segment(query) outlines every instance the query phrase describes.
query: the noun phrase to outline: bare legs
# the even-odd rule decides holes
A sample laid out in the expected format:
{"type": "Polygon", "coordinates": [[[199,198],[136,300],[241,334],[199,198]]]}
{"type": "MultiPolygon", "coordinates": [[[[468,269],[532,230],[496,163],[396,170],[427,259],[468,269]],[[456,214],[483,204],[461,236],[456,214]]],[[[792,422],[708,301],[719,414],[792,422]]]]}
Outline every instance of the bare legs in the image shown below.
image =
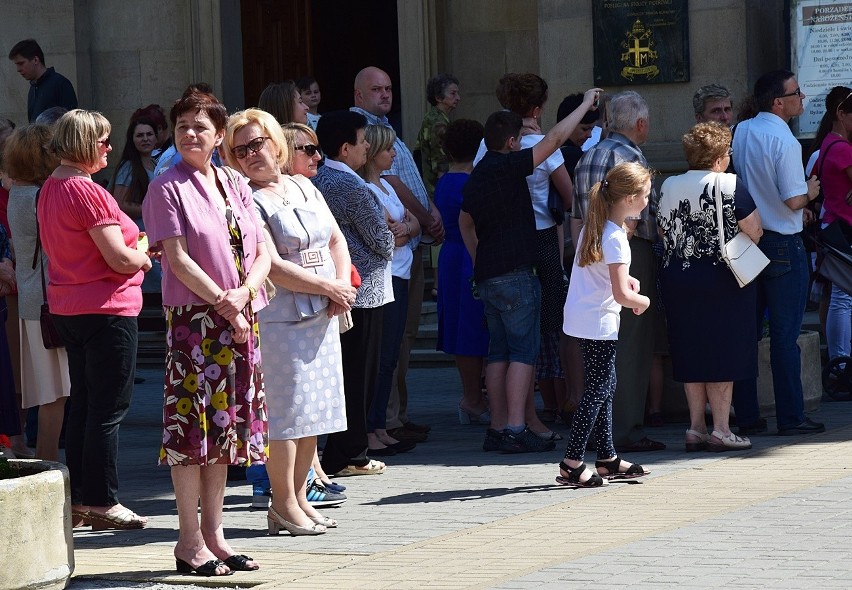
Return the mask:
{"type": "MultiPolygon", "coordinates": [[[[316,436],[297,439],[287,440],[271,440],[269,457],[267,461],[267,470],[272,490],[272,508],[286,520],[300,527],[311,528],[315,523],[310,519],[320,517],[319,513],[307,503],[306,490],[308,472],[316,456],[316,436]]],[[[317,471],[317,477],[327,477],[321,469],[317,471]]]]}
{"type": "Polygon", "coordinates": [[[38,435],[36,445],[36,457],[43,460],[55,461],[59,461],[59,452],[58,448],[60,435],[64,418],[65,403],[67,398],[61,397],[50,403],[39,406],[38,417],[38,435]]]}
{"type": "MultiPolygon", "coordinates": [[[[224,495],[227,473],[227,465],[207,465],[173,466],[171,472],[179,519],[179,538],[174,550],[175,557],[184,561],[194,568],[214,559],[225,559],[236,553],[225,540],[222,527],[222,516],[224,495]],[[198,511],[199,499],[201,503],[201,518],[199,524],[198,511]]],[[[216,568],[216,574],[221,575],[230,571],[227,566],[222,565],[216,568]]]]}
{"type": "Polygon", "coordinates": [[[705,406],[709,400],[713,421],[713,429],[726,436],[730,435],[729,419],[733,386],[733,382],[712,382],[710,383],[685,383],[684,387],[690,414],[690,429],[703,434],[707,433],[705,418],[705,406]]]}
{"type": "Polygon", "coordinates": [[[492,420],[491,427],[497,431],[505,429],[507,425],[520,426],[525,424],[526,401],[532,381],[534,370],[534,366],[516,362],[495,362],[487,365],[486,372],[486,386],[489,393],[489,403],[491,408],[492,420]]]}
{"type": "Polygon", "coordinates": [[[454,358],[459,374],[463,390],[463,397],[459,405],[462,410],[474,415],[479,415],[488,410],[488,405],[483,396],[480,384],[484,362],[484,358],[478,357],[456,355],[454,358]]]}

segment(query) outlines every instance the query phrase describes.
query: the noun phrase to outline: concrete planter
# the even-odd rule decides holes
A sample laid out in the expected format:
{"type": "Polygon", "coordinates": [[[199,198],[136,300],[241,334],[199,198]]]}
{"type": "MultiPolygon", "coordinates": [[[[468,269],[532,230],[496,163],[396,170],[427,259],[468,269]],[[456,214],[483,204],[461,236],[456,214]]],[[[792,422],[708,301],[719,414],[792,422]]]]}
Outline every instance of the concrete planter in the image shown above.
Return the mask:
{"type": "MultiPolygon", "coordinates": [[[[801,351],[801,375],[803,387],[805,412],[812,412],[819,408],[822,395],[820,340],[818,332],[802,330],[798,338],[797,343],[801,351]]],[[[773,383],[770,361],[770,338],[764,338],[758,344],[758,362],[759,368],[758,385],[758,398],[762,417],[775,416],[775,407],[773,383]]],[[[671,380],[671,360],[667,357],[665,365],[665,387],[663,395],[663,412],[668,422],[689,421],[688,409],[682,383],[671,380]]]]}
{"type": "Polygon", "coordinates": [[[21,472],[21,477],[0,480],[0,529],[3,539],[0,561],[4,564],[0,569],[0,590],[39,589],[49,590],[66,588],[74,567],[69,475],[66,467],[60,463],[37,460],[11,459],[10,465],[21,472]]]}

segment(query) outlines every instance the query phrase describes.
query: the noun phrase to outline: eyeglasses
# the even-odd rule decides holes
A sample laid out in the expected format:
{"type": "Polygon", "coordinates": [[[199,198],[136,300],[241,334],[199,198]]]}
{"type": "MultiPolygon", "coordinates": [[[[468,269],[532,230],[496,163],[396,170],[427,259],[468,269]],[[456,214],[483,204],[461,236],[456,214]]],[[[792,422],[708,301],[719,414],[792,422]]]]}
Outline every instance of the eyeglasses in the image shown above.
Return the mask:
{"type": "Polygon", "coordinates": [[[727,155],[732,158],[734,151],[732,147],[729,147],[727,151],[727,155]]]}
{"type": "Polygon", "coordinates": [[[266,140],[271,139],[268,137],[258,137],[243,145],[235,146],[231,151],[237,159],[243,159],[247,156],[249,151],[253,154],[257,154],[261,150],[262,150],[266,140]]]}
{"type": "Polygon", "coordinates": [[[304,151],[308,157],[312,157],[319,151],[319,147],[313,144],[306,144],[301,146],[295,146],[295,150],[304,151]]]}
{"type": "Polygon", "coordinates": [[[789,93],[783,94],[777,97],[777,98],[781,98],[795,96],[801,97],[802,93],[802,92],[799,86],[795,90],[789,93]]]}
{"type": "Polygon", "coordinates": [[[105,148],[110,148],[111,146],[109,137],[105,138],[107,139],[97,141],[99,142],[97,143],[101,145],[105,148]]]}

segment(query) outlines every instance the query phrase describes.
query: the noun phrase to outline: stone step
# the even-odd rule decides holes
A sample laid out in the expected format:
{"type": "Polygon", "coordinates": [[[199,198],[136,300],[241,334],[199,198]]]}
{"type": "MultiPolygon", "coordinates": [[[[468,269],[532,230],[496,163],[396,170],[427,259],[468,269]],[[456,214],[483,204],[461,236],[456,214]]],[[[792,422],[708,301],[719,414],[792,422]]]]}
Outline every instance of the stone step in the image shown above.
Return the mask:
{"type": "Polygon", "coordinates": [[[454,360],[452,356],[442,352],[433,349],[415,348],[411,350],[409,366],[413,368],[427,368],[450,367],[454,367],[454,360]]]}

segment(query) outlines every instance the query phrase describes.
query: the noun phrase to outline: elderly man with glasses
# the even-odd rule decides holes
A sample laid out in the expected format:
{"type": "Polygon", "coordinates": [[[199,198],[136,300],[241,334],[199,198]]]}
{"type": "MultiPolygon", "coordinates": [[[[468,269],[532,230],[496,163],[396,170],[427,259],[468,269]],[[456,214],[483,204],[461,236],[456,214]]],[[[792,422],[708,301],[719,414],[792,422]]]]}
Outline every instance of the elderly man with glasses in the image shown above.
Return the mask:
{"type": "MultiPolygon", "coordinates": [[[[819,193],[819,181],[814,177],[806,181],[802,164],[801,147],[788,126],[789,120],[802,114],[804,96],[792,71],[776,70],[760,77],[754,87],[754,99],[759,112],[755,117],[738,124],[733,142],[735,169],[754,200],[764,225],[764,233],[759,245],[771,262],[758,278],[758,324],[761,328],[765,308],[769,310],[770,334],[770,355],[779,435],[798,435],[824,432],[824,425],[805,418],[800,353],[797,343],[806,302],[809,273],[807,257],[800,233],[803,228],[803,209],[819,193]]],[[[740,435],[755,434],[766,430],[766,425],[759,415],[756,380],[747,380],[735,383],[734,402],[740,435]]]]}

